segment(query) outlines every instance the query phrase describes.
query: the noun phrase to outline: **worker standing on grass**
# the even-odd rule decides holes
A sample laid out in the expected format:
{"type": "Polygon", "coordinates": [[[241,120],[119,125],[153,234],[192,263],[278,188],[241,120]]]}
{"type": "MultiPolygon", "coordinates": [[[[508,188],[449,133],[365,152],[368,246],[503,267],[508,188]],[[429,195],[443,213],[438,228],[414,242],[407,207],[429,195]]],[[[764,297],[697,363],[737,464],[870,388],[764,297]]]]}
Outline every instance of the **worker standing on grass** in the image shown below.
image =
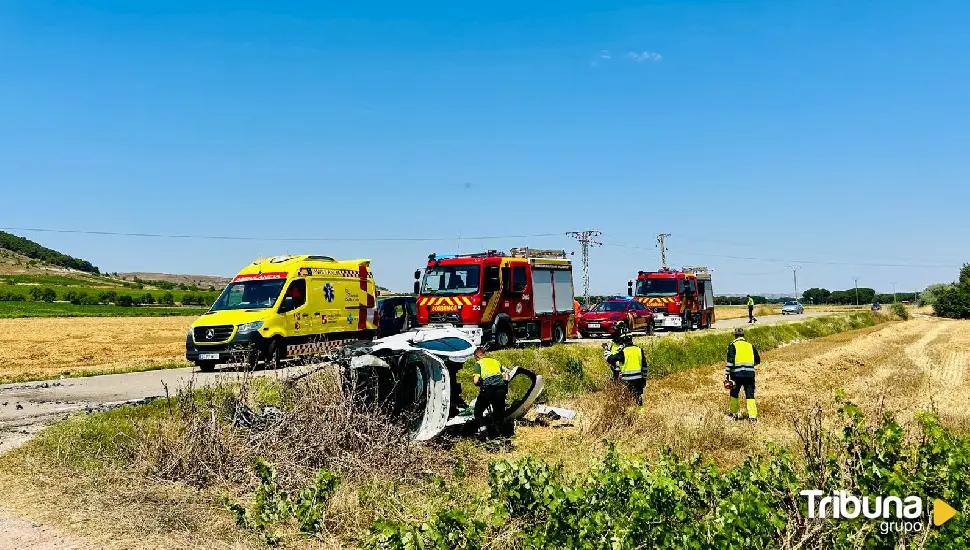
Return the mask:
{"type": "Polygon", "coordinates": [[[760,356],[758,350],[751,344],[744,339],[744,328],[736,328],[734,332],[735,339],[728,347],[725,372],[725,387],[730,391],[730,410],[729,419],[737,420],[741,419],[739,408],[740,404],[739,398],[742,387],[745,394],[748,421],[757,421],[758,416],[755,395],[755,367],[760,364],[760,356]]]}
{"type": "Polygon", "coordinates": [[[476,363],[474,372],[473,383],[480,388],[478,397],[475,403],[474,416],[477,422],[479,435],[488,435],[489,431],[493,434],[501,434],[501,426],[504,421],[505,409],[508,387],[508,375],[498,360],[487,356],[486,350],[482,347],[478,347],[475,352],[476,363]],[[487,427],[484,417],[485,410],[491,405],[492,410],[487,427]],[[488,426],[493,429],[488,431],[488,426]]]}
{"type": "Polygon", "coordinates": [[[608,357],[607,361],[614,373],[614,377],[624,384],[632,394],[638,407],[643,405],[642,398],[646,383],[647,369],[647,363],[644,350],[634,344],[629,332],[624,326],[617,330],[619,336],[620,346],[619,350],[608,357]]]}
{"type": "Polygon", "coordinates": [[[749,323],[754,323],[758,320],[754,317],[753,312],[755,303],[753,299],[750,295],[747,295],[747,303],[749,318],[749,323]]]}

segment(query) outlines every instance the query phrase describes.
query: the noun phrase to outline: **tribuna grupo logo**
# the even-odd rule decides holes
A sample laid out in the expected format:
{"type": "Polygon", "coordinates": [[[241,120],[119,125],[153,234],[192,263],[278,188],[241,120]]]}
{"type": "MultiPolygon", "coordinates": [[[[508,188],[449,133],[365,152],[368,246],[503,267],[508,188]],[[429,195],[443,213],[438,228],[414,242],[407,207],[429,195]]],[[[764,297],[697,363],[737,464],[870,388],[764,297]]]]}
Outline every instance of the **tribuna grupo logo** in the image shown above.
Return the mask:
{"type": "MultiPolygon", "coordinates": [[[[908,532],[921,531],[924,527],[924,506],[923,499],[917,496],[900,497],[896,496],[884,497],[857,497],[849,494],[845,491],[834,491],[827,497],[822,490],[804,490],[798,493],[808,499],[808,518],[813,519],[856,519],[861,517],[873,520],[882,520],[880,531],[885,534],[891,531],[908,532]]],[[[955,510],[942,500],[936,499],[933,504],[933,523],[939,527],[955,515],[955,510]]]]}

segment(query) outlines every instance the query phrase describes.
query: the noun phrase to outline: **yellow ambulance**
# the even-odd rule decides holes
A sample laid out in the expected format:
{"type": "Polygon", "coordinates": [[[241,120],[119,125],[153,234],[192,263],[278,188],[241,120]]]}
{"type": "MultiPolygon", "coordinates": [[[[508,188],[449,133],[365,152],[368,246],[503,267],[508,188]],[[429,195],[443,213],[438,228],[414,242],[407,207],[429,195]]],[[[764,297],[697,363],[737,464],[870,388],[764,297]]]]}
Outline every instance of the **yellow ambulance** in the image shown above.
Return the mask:
{"type": "Polygon", "coordinates": [[[252,365],[261,360],[275,367],[285,358],[323,353],[352,341],[371,339],[375,332],[376,288],[368,259],[339,261],[327,256],[311,255],[286,256],[258,260],[247,266],[234,277],[208,311],[192,324],[186,337],[186,359],[196,364],[203,371],[211,371],[219,364],[245,361],[252,365]]]}

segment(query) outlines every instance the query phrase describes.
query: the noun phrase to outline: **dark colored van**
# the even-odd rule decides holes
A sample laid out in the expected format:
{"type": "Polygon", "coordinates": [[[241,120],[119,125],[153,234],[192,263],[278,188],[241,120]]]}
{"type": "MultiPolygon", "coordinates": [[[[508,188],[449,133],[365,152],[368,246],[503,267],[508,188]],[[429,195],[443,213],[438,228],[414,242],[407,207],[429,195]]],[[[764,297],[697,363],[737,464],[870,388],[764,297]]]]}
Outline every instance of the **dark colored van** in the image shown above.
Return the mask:
{"type": "Polygon", "coordinates": [[[412,296],[395,296],[377,299],[377,313],[378,319],[376,323],[379,337],[387,336],[401,333],[417,326],[417,317],[416,298],[412,296]]]}

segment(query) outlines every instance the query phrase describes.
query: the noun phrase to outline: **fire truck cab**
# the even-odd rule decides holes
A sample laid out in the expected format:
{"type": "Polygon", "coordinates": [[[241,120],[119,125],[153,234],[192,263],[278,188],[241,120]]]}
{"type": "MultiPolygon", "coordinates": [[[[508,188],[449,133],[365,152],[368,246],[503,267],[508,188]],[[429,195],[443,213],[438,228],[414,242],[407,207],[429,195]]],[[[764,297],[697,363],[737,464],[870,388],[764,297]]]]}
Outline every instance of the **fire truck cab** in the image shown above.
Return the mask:
{"type": "Polygon", "coordinates": [[[575,332],[574,295],[571,264],[565,251],[514,248],[508,253],[492,250],[483,253],[445,256],[430,254],[423,276],[420,270],[415,271],[414,291],[417,296],[417,317],[419,325],[452,325],[466,332],[479,345],[489,343],[499,348],[511,347],[517,340],[539,340],[543,342],[560,343],[575,332]]]}
{"type": "Polygon", "coordinates": [[[706,267],[685,267],[680,270],[672,270],[666,267],[656,272],[639,272],[634,285],[634,281],[628,281],[628,293],[653,311],[655,328],[682,330],[710,328],[715,323],[714,298],[711,275],[706,267]]]}

